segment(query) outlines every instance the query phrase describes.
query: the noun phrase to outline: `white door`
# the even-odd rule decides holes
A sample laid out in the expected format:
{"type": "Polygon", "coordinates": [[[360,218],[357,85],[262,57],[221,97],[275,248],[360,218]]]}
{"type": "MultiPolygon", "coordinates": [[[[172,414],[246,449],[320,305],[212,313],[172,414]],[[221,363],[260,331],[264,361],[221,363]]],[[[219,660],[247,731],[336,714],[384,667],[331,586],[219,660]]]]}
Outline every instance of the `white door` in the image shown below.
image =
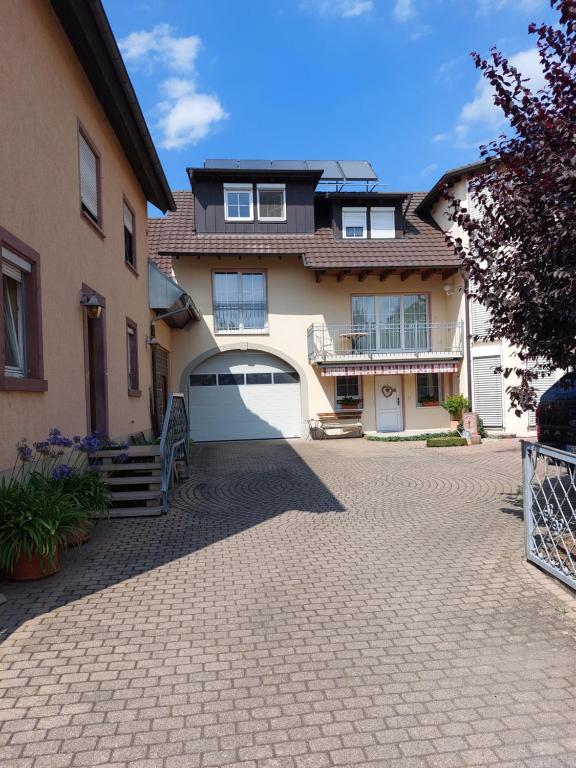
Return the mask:
{"type": "Polygon", "coordinates": [[[402,409],[402,381],[400,376],[385,375],[385,376],[375,376],[376,396],[376,424],[378,432],[394,432],[403,430],[402,409]]]}
{"type": "Polygon", "coordinates": [[[274,356],[259,352],[237,351],[216,355],[203,363],[193,371],[189,378],[189,407],[190,437],[196,441],[242,440],[301,437],[301,405],[299,376],[290,366],[274,356]]]}

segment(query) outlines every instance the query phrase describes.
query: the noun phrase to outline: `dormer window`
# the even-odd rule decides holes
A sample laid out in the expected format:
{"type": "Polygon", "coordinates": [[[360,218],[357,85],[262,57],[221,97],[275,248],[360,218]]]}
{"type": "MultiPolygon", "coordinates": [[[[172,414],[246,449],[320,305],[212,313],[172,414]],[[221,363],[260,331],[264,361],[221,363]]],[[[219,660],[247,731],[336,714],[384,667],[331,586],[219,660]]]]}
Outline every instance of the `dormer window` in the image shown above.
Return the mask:
{"type": "Polygon", "coordinates": [[[382,207],[372,207],[370,210],[370,229],[371,238],[376,239],[395,238],[395,209],[390,207],[386,208],[382,207]]]}
{"type": "Polygon", "coordinates": [[[367,238],[367,227],[366,223],[367,217],[367,209],[364,207],[357,207],[351,208],[344,207],[342,210],[342,234],[343,238],[367,238]]]}
{"type": "Polygon", "coordinates": [[[252,185],[248,184],[224,184],[225,216],[226,221],[252,221],[254,217],[253,210],[253,194],[252,185]]]}
{"type": "Polygon", "coordinates": [[[257,184],[258,206],[258,219],[262,221],[270,221],[275,222],[286,221],[286,189],[284,184],[257,184]]]}

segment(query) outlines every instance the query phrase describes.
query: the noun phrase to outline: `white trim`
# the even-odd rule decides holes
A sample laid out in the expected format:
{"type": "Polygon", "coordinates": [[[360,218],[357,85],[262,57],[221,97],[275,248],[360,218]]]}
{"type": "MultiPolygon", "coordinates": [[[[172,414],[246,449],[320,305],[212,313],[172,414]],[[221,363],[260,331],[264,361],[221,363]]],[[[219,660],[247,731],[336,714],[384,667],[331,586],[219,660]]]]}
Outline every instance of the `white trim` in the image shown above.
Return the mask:
{"type": "Polygon", "coordinates": [[[225,221],[234,222],[245,222],[254,220],[253,189],[253,185],[246,183],[224,183],[224,215],[225,221]],[[227,192],[229,191],[237,191],[235,192],[243,191],[248,192],[250,196],[250,215],[247,217],[234,217],[228,215],[228,209],[227,192]]]}
{"type": "Polygon", "coordinates": [[[269,184],[257,184],[257,215],[259,221],[268,222],[285,222],[287,218],[286,191],[286,184],[275,184],[271,183],[269,184]],[[261,215],[260,206],[260,190],[283,190],[283,205],[284,215],[279,217],[270,217],[261,215]]]}
{"type": "Polygon", "coordinates": [[[394,239],[396,235],[395,207],[371,207],[370,212],[370,239],[394,239]],[[376,217],[380,214],[392,214],[392,229],[386,229],[375,225],[374,218],[376,213],[376,217]],[[379,232],[380,234],[375,235],[374,232],[379,232]]]}
{"type": "Polygon", "coordinates": [[[5,247],[2,247],[1,255],[2,261],[8,262],[22,271],[30,273],[32,270],[32,265],[27,261],[23,259],[12,251],[5,247]]]}
{"type": "Polygon", "coordinates": [[[342,207],[342,239],[367,239],[367,207],[342,207]],[[346,227],[358,227],[362,226],[363,230],[363,234],[361,238],[350,238],[346,236],[346,227]],[[358,223],[346,223],[345,219],[348,215],[354,221],[354,217],[358,223]]]}

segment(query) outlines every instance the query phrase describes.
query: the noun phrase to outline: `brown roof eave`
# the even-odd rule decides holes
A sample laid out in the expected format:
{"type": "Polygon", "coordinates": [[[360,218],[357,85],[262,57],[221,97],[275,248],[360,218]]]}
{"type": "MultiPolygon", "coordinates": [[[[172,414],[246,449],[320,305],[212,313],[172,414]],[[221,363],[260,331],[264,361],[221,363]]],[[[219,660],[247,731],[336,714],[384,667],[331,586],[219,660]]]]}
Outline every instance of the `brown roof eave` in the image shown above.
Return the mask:
{"type": "Polygon", "coordinates": [[[129,161],[148,201],[164,212],[176,210],[176,206],[144,117],[104,9],[100,0],[50,0],[53,9],[62,26],[129,161]]]}
{"type": "Polygon", "coordinates": [[[472,175],[480,171],[488,170],[492,160],[484,160],[454,168],[446,171],[416,207],[415,212],[420,215],[429,211],[432,205],[439,196],[443,187],[454,182],[463,176],[468,175],[472,175]]]}

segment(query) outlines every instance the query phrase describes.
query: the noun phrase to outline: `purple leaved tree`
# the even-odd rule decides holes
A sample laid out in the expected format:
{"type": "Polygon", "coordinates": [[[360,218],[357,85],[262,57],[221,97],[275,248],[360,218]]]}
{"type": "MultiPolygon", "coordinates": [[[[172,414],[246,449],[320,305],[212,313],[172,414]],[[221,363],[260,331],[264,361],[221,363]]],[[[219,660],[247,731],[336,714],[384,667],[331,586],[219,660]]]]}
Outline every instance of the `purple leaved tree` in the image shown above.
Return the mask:
{"type": "MultiPolygon", "coordinates": [[[[546,84],[542,91],[532,92],[526,79],[498,50],[492,49],[487,60],[473,53],[475,63],[493,88],[495,104],[502,110],[512,128],[508,135],[503,135],[480,150],[488,169],[470,181],[470,193],[477,201],[481,215],[472,217],[460,200],[450,199],[450,218],[464,230],[465,238],[447,235],[449,242],[463,261],[464,269],[474,288],[473,295],[491,310],[492,324],[486,339],[504,338],[517,347],[521,361],[540,357],[549,361],[549,368],[572,369],[576,364],[576,0],[551,0],[551,5],[559,14],[559,23],[555,26],[531,24],[528,31],[536,37],[540,61],[546,84]]],[[[524,364],[515,369],[520,384],[507,388],[517,414],[534,406],[532,383],[538,375],[524,364]]],[[[503,371],[507,377],[512,369],[503,371]]]]}

